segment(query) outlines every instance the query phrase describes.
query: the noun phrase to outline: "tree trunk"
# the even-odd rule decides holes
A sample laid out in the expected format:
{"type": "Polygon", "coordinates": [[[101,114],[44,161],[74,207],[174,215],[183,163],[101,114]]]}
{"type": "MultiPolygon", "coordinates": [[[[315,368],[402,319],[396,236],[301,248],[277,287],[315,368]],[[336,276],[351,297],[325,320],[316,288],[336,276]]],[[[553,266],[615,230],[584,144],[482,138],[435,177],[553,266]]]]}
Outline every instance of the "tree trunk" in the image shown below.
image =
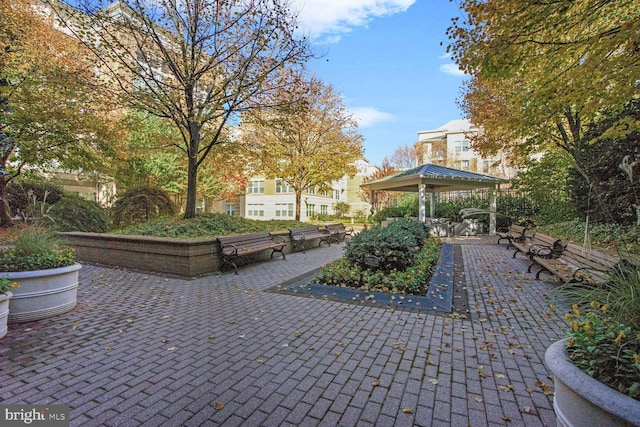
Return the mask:
{"type": "Polygon", "coordinates": [[[191,122],[189,124],[190,142],[188,156],[188,175],[187,196],[184,219],[196,218],[197,185],[198,157],[200,138],[200,129],[197,123],[191,122]]]}
{"type": "Polygon", "coordinates": [[[198,167],[196,158],[190,157],[188,165],[188,178],[187,195],[184,219],[194,218],[196,217],[197,187],[197,171],[198,167]]]}
{"type": "Polygon", "coordinates": [[[0,176],[0,227],[4,228],[13,226],[10,209],[7,198],[7,182],[4,176],[0,176]]]}
{"type": "Polygon", "coordinates": [[[295,219],[296,221],[300,221],[301,215],[301,208],[302,190],[295,189],[295,219]]]}

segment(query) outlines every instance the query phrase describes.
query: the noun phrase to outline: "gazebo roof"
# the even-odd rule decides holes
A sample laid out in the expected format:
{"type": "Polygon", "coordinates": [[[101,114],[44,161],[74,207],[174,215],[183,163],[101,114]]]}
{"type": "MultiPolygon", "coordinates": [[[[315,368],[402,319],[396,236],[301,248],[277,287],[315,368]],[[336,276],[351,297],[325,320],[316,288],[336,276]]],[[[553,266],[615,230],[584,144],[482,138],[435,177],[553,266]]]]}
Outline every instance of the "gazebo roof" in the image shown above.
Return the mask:
{"type": "Polygon", "coordinates": [[[464,190],[482,188],[494,188],[498,184],[508,182],[505,179],[487,175],[431,164],[425,164],[415,168],[399,172],[399,173],[378,179],[361,185],[374,191],[387,191],[418,192],[420,185],[425,184],[428,192],[440,192],[464,190]]]}

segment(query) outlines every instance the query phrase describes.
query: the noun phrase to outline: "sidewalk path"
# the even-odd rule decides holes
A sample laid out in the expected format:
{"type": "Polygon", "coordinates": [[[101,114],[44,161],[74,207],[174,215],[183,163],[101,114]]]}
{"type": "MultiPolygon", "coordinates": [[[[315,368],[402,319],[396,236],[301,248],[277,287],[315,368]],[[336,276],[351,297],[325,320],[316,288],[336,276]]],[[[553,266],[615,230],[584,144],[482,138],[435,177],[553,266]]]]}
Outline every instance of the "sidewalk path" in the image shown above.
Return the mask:
{"type": "Polygon", "coordinates": [[[526,271],[526,259],[515,259],[492,239],[449,239],[460,246],[470,310],[464,316],[429,312],[417,313],[267,292],[270,287],[285,283],[343,255],[340,244],[242,268],[239,274],[212,275],[192,281],[87,265],[81,270],[78,305],[72,312],[44,321],[10,325],[7,337],[0,341],[0,404],[68,404],[71,408],[71,426],[152,426],[468,426],[555,426],[550,379],[543,362],[545,348],[563,335],[566,324],[561,314],[549,306],[553,283],[534,280],[526,271]]]}

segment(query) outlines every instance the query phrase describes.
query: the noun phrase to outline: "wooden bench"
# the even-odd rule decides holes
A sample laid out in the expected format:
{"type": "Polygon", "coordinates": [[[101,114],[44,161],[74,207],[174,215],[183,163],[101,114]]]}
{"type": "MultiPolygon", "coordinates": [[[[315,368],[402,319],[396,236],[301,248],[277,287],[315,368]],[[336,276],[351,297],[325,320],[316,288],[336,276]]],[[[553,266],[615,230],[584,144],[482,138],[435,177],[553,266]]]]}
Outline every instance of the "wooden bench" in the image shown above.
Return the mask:
{"type": "Polygon", "coordinates": [[[611,270],[619,261],[617,258],[597,250],[585,250],[582,246],[572,243],[568,243],[558,258],[545,257],[543,253],[533,255],[531,259],[540,268],[536,274],[536,279],[539,279],[541,273],[545,272],[554,275],[561,283],[572,282],[581,282],[593,284],[602,283],[608,279],[608,275],[611,270]]]}
{"type": "Polygon", "coordinates": [[[328,230],[330,234],[329,239],[335,242],[344,241],[347,236],[351,237],[353,232],[353,228],[351,226],[348,230],[343,223],[331,223],[324,226],[326,230],[328,230]]]}
{"type": "Polygon", "coordinates": [[[271,259],[276,252],[281,254],[284,260],[286,257],[284,251],[286,244],[285,239],[281,236],[273,236],[268,232],[259,232],[257,233],[222,237],[216,238],[219,244],[222,257],[221,271],[226,266],[231,266],[235,269],[235,274],[238,274],[238,269],[236,261],[239,257],[257,253],[271,249],[271,259]]]}
{"type": "Polygon", "coordinates": [[[292,252],[297,248],[302,249],[305,254],[306,252],[305,242],[313,240],[319,239],[319,246],[321,246],[323,242],[330,246],[330,231],[326,229],[322,229],[317,225],[310,226],[292,229],[289,229],[291,240],[293,245],[292,252]]]}
{"type": "Polygon", "coordinates": [[[496,233],[499,237],[498,242],[499,245],[502,240],[506,240],[510,243],[506,246],[508,250],[512,245],[512,242],[524,242],[527,236],[526,234],[529,229],[526,227],[512,224],[507,228],[500,228],[496,230],[496,233]]]}
{"type": "Polygon", "coordinates": [[[513,256],[514,259],[519,252],[531,259],[532,256],[539,253],[542,256],[556,258],[560,256],[566,245],[562,245],[562,240],[539,232],[535,232],[531,235],[525,235],[525,239],[522,241],[515,241],[510,244],[515,249],[513,256]]]}

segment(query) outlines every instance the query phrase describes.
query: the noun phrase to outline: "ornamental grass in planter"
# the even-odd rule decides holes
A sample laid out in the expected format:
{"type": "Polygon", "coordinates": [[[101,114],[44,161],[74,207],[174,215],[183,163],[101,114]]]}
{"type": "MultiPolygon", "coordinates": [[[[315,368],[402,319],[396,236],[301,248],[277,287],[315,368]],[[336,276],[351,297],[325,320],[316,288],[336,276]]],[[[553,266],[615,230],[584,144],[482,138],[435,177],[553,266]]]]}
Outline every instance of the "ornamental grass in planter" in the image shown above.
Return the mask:
{"type": "Polygon", "coordinates": [[[554,406],[560,426],[582,425],[586,426],[615,425],[640,425],[640,270],[630,262],[622,261],[611,271],[607,282],[598,284],[570,283],[561,286],[557,293],[565,300],[572,302],[572,311],[564,316],[569,324],[566,340],[552,345],[545,356],[547,365],[554,375],[555,391],[554,406]]]}
{"type": "Polygon", "coordinates": [[[75,264],[75,254],[73,248],[64,247],[60,239],[55,232],[48,228],[37,226],[32,226],[26,228],[12,243],[11,247],[0,250],[0,272],[18,272],[40,270],[69,266],[75,264]]]}
{"type": "Polygon", "coordinates": [[[9,303],[8,323],[23,322],[42,319],[70,311],[75,307],[78,282],[78,272],[82,265],[75,263],[75,254],[73,248],[64,247],[58,236],[52,230],[42,227],[32,226],[27,228],[12,242],[12,246],[0,251],[0,278],[5,278],[16,282],[21,286],[13,292],[13,296],[9,303]]]}

